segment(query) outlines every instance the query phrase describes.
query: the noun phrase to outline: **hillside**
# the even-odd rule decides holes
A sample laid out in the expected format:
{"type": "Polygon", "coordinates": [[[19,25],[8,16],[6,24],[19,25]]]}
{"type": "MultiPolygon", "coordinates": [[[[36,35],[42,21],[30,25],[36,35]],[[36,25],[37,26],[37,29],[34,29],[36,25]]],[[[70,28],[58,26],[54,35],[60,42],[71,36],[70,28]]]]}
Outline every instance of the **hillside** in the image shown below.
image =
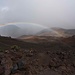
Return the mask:
{"type": "Polygon", "coordinates": [[[0,75],[74,75],[75,73],[75,37],[73,36],[74,37],[62,38],[57,38],[49,36],[37,36],[39,37],[35,36],[30,38],[28,38],[28,40],[15,39],[8,37],[4,37],[0,36],[0,75]],[[42,38],[46,39],[44,40],[46,41],[42,41],[42,38]],[[31,40],[32,38],[32,42],[31,40]],[[37,40],[38,38],[38,42],[37,40]],[[34,42],[35,41],[37,42],[34,42]]]}
{"type": "Polygon", "coordinates": [[[57,27],[55,27],[51,28],[45,29],[41,31],[36,35],[41,36],[48,36],[61,37],[69,37],[75,35],[75,29],[65,29],[57,27]]]}
{"type": "Polygon", "coordinates": [[[44,29],[48,28],[46,27],[38,24],[28,23],[12,23],[14,24],[10,23],[12,24],[8,24],[0,26],[0,35],[9,37],[9,36],[13,38],[17,38],[24,35],[33,35],[44,29]]]}
{"type": "Polygon", "coordinates": [[[24,36],[22,37],[27,36],[33,35],[38,36],[48,36],[61,37],[67,37],[75,35],[75,29],[65,29],[57,27],[51,28],[46,27],[41,25],[29,23],[12,23],[14,24],[9,24],[0,26],[0,34],[1,36],[5,36],[14,38],[18,38],[24,36]]]}

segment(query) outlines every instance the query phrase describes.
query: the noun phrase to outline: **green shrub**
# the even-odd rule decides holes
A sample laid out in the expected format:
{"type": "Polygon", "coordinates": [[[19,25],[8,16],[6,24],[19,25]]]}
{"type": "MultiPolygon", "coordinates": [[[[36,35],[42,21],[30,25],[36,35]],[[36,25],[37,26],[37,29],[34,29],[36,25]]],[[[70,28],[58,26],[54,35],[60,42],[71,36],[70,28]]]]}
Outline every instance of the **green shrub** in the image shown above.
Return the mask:
{"type": "Polygon", "coordinates": [[[12,45],[14,46],[11,46],[11,49],[15,51],[17,51],[21,48],[20,47],[16,45],[12,45]]]}

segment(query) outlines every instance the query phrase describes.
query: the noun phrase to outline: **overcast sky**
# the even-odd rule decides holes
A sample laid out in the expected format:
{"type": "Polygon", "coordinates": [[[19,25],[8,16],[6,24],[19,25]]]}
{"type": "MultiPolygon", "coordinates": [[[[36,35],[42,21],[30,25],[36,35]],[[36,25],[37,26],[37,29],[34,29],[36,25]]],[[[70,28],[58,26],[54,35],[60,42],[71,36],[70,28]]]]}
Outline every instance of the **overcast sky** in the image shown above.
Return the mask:
{"type": "Polygon", "coordinates": [[[0,0],[0,24],[4,24],[14,22],[23,22],[34,23],[44,25],[44,26],[55,27],[71,28],[75,28],[75,0],[0,0]]]}

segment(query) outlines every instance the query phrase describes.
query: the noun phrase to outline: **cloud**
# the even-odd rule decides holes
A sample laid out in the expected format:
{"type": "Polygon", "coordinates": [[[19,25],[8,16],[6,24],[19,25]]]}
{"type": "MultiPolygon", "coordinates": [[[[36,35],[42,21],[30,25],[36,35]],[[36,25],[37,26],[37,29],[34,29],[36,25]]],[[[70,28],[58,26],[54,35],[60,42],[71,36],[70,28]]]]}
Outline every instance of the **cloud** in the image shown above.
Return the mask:
{"type": "Polygon", "coordinates": [[[52,27],[58,27],[56,26],[60,27],[71,28],[75,28],[75,20],[74,22],[75,18],[75,8],[74,10],[75,4],[75,0],[6,0],[8,1],[4,0],[1,0],[0,5],[0,24],[3,24],[13,22],[29,22],[45,25],[50,27],[54,26],[52,27]]]}
{"type": "Polygon", "coordinates": [[[6,12],[10,9],[7,7],[3,7],[1,10],[1,12],[6,12]]]}

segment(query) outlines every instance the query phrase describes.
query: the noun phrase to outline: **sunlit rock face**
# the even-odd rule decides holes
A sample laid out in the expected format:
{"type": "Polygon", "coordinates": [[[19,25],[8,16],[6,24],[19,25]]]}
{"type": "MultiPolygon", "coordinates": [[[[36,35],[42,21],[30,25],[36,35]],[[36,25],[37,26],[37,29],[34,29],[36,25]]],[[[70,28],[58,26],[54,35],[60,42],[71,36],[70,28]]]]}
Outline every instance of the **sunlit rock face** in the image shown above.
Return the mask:
{"type": "Polygon", "coordinates": [[[19,37],[23,35],[34,35],[39,32],[42,31],[42,30],[48,28],[37,24],[27,23],[13,23],[11,24],[7,24],[3,26],[0,26],[0,35],[3,36],[9,36],[15,38],[19,37]]]}

